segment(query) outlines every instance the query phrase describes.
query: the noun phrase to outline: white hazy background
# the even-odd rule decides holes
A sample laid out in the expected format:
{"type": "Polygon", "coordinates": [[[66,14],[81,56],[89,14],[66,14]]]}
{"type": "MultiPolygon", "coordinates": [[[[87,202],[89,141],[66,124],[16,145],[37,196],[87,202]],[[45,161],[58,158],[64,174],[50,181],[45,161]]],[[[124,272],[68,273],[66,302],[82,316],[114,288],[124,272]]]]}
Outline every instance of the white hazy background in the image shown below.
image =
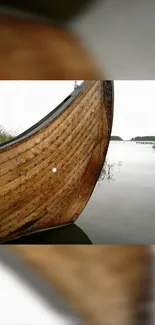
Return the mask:
{"type": "MultiPolygon", "coordinates": [[[[41,119],[50,112],[68,96],[74,89],[74,81],[0,81],[0,96],[1,100],[0,109],[0,125],[6,129],[16,134],[23,132],[41,119]]],[[[78,80],[78,84],[82,83],[78,80]]]]}
{"type": "Polygon", "coordinates": [[[94,0],[94,5],[86,12],[70,24],[80,37],[88,48],[93,53],[96,60],[100,66],[102,71],[107,73],[107,79],[155,79],[155,66],[154,62],[155,54],[155,43],[154,39],[155,23],[155,0],[100,0],[96,1],[94,0]]]}
{"type": "MultiPolygon", "coordinates": [[[[37,122],[51,111],[73,91],[74,87],[74,81],[0,81],[0,125],[2,126],[7,130],[17,134],[22,132],[37,122]]],[[[114,120],[113,124],[112,135],[116,135],[121,136],[124,140],[128,140],[136,136],[155,135],[155,129],[154,125],[155,117],[155,81],[128,81],[114,81],[115,92],[114,113],[114,120]]],[[[78,80],[78,84],[82,83],[78,80]]]]}

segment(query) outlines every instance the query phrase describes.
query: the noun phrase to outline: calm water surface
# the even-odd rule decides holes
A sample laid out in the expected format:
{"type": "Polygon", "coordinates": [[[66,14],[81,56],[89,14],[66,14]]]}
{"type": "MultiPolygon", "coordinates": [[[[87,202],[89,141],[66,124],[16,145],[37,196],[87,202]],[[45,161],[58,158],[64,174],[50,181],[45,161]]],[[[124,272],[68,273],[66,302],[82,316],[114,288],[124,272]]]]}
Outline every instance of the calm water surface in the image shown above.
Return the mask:
{"type": "Polygon", "coordinates": [[[152,148],[152,145],[144,144],[137,144],[134,142],[126,142],[128,141],[116,142],[114,141],[110,143],[107,157],[107,161],[101,177],[86,208],[76,222],[76,223],[88,236],[93,244],[112,243],[155,243],[155,149],[152,148]]]}

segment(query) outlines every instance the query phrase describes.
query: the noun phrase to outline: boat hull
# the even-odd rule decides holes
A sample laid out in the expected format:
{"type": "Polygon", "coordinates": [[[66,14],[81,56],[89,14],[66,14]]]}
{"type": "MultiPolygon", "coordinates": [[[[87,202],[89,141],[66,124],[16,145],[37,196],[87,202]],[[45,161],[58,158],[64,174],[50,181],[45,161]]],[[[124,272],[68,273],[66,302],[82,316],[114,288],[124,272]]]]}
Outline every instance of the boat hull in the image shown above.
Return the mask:
{"type": "Polygon", "coordinates": [[[0,80],[70,80],[75,79],[79,80],[88,79],[95,79],[100,78],[99,68],[95,64],[94,60],[82,43],[74,33],[56,25],[48,21],[41,21],[36,19],[32,19],[24,17],[16,17],[9,15],[4,15],[0,14],[0,80]]]}
{"type": "Polygon", "coordinates": [[[113,107],[113,86],[111,82],[97,80],[93,81],[86,81],[71,94],[68,98],[46,117],[21,135],[9,142],[4,144],[0,148],[0,240],[2,241],[20,236],[27,233],[74,222],[81,213],[88,201],[90,197],[98,179],[104,163],[108,147],[112,125],[113,107]]]}
{"type": "Polygon", "coordinates": [[[11,248],[11,253],[16,254],[26,261],[37,272],[43,276],[51,287],[55,286],[60,292],[67,299],[69,304],[77,311],[82,318],[84,324],[97,325],[107,325],[152,324],[151,320],[152,316],[152,290],[153,286],[152,275],[153,260],[149,245],[92,245],[91,247],[79,244],[76,248],[72,246],[46,245],[16,245],[11,248]]]}

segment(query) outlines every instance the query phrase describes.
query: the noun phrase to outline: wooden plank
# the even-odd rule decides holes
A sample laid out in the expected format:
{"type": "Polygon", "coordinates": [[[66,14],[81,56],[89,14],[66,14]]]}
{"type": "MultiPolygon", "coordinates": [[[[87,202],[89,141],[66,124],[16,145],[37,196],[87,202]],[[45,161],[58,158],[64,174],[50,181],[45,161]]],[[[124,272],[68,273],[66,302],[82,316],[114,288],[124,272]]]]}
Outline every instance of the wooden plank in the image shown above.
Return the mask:
{"type": "Polygon", "coordinates": [[[68,246],[19,245],[10,247],[14,252],[21,255],[21,258],[25,259],[39,273],[44,276],[47,281],[53,285],[67,298],[69,303],[82,315],[87,324],[96,325],[131,325],[150,324],[150,312],[147,307],[150,302],[151,282],[150,283],[151,271],[151,257],[149,249],[149,245],[128,245],[68,246]]]}
{"type": "Polygon", "coordinates": [[[91,56],[73,33],[55,25],[50,22],[40,21],[40,22],[30,19],[14,17],[10,15],[4,15],[0,14],[0,40],[0,80],[70,80],[74,79],[79,80],[83,79],[85,80],[89,79],[90,80],[100,78],[100,72],[91,56]]]}

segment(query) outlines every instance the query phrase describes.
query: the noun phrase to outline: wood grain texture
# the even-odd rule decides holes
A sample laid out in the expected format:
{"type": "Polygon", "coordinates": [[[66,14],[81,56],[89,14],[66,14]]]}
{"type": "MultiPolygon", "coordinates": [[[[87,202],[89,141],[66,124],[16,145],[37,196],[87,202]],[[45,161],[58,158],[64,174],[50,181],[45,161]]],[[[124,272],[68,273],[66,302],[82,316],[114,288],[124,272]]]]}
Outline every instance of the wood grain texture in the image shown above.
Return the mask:
{"type": "Polygon", "coordinates": [[[147,279],[151,277],[150,267],[151,263],[151,257],[149,251],[149,246],[139,245],[115,245],[89,246],[36,246],[26,246],[20,245],[18,246],[12,246],[11,249],[29,262],[36,270],[36,271],[44,276],[46,280],[60,290],[68,300],[71,305],[79,311],[84,318],[87,324],[96,325],[138,325],[150,324],[149,314],[149,310],[144,314],[145,307],[148,303],[148,292],[152,286],[147,279]],[[142,315],[138,312],[142,309],[142,315]]]}
{"type": "Polygon", "coordinates": [[[68,99],[52,112],[41,122],[27,131],[27,133],[12,141],[7,144],[0,146],[0,239],[1,241],[38,230],[74,222],[81,213],[89,199],[102,169],[106,155],[110,137],[109,129],[111,129],[112,119],[109,122],[107,113],[112,114],[113,110],[113,86],[111,89],[111,105],[107,110],[106,103],[106,88],[109,95],[109,85],[113,84],[109,81],[96,80],[92,81],[86,81],[77,89],[72,94],[68,99]],[[53,172],[53,168],[56,168],[56,173],[53,172]]]}
{"type": "Polygon", "coordinates": [[[28,79],[39,80],[75,79],[79,80],[96,79],[100,79],[100,74],[93,60],[83,45],[72,32],[69,31],[50,23],[40,22],[10,16],[0,15],[0,80],[28,79]]]}

